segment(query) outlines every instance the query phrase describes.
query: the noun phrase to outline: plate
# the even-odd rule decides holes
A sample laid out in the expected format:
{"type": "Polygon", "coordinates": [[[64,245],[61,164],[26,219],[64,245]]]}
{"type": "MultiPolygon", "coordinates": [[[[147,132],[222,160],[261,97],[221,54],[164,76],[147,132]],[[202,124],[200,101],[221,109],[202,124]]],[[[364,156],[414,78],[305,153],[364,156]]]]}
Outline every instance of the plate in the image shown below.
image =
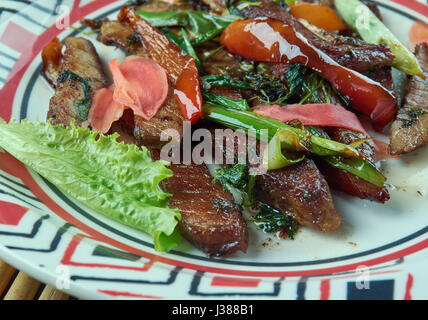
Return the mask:
{"type": "MultiPolygon", "coordinates": [[[[343,226],[329,235],[302,228],[294,241],[268,237],[251,227],[248,254],[235,254],[226,258],[209,258],[184,241],[178,248],[167,254],[155,253],[149,236],[114,222],[70,199],[52,185],[7,154],[0,152],[0,258],[37,279],[77,297],[89,299],[383,299],[427,299],[428,270],[428,167],[427,163],[428,147],[401,159],[384,161],[381,165],[394,188],[390,189],[392,198],[385,206],[349,197],[340,193],[333,193],[336,206],[343,216],[343,226]]],[[[126,1],[78,1],[56,0],[30,1],[3,1],[0,19],[0,116],[4,119],[45,119],[49,100],[53,93],[41,76],[41,50],[53,37],[58,36],[61,40],[77,33],[67,25],[79,26],[78,20],[84,17],[94,18],[113,17],[126,1]]],[[[407,0],[376,1],[380,6],[385,22],[404,43],[409,45],[409,32],[416,20],[428,22],[428,7],[423,1],[407,0]]],[[[107,61],[121,54],[118,50],[96,43],[97,48],[103,60],[107,61]]]]}

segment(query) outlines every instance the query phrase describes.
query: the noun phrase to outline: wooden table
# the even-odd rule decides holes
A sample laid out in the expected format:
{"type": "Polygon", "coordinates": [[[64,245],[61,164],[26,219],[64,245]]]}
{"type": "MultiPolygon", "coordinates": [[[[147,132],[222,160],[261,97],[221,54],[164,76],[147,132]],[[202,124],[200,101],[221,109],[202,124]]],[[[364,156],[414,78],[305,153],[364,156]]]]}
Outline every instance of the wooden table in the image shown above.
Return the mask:
{"type": "Polygon", "coordinates": [[[69,300],[76,299],[48,285],[43,284],[20,271],[5,263],[4,261],[0,260],[0,299],[5,300],[69,300]]]}

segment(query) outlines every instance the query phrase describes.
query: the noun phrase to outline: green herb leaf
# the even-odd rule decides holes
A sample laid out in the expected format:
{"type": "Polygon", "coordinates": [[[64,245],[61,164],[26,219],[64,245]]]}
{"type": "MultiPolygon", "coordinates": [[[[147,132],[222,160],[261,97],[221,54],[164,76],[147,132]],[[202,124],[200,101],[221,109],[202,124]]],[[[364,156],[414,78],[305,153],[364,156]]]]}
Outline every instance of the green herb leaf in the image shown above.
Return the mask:
{"type": "Polygon", "coordinates": [[[268,233],[278,232],[281,229],[285,230],[287,234],[290,239],[294,239],[295,234],[298,230],[299,225],[291,216],[287,215],[272,207],[264,203],[261,203],[259,212],[255,217],[255,221],[258,226],[264,231],[268,233]]]}
{"type": "Polygon", "coordinates": [[[12,121],[8,124],[0,118],[0,146],[60,189],[66,194],[106,217],[126,225],[146,232],[152,235],[155,249],[159,251],[168,251],[177,245],[180,237],[176,228],[180,215],[177,209],[170,209],[167,205],[167,200],[170,195],[162,191],[159,187],[159,183],[173,174],[170,169],[166,168],[167,162],[161,161],[152,161],[149,151],[144,146],[140,149],[136,146],[117,142],[117,134],[106,136],[96,132],[76,126],[72,123],[70,127],[38,122],[34,124],[27,120],[23,120],[20,124],[12,121]]]}
{"type": "Polygon", "coordinates": [[[264,152],[263,161],[263,166],[268,170],[273,170],[278,169],[296,164],[304,160],[306,155],[299,155],[292,153],[287,153],[283,151],[283,147],[289,150],[292,149],[296,150],[304,147],[300,145],[300,141],[296,133],[290,130],[284,128],[278,130],[274,137],[271,139],[264,152]]]}
{"type": "Polygon", "coordinates": [[[217,36],[232,22],[242,17],[237,16],[217,16],[202,12],[191,10],[184,10],[182,11],[174,11],[152,12],[136,11],[140,16],[145,19],[151,24],[156,27],[169,27],[174,26],[185,27],[192,36],[191,43],[194,47],[202,44],[209,40],[213,39],[217,36]]]}
{"type": "Polygon", "coordinates": [[[248,83],[252,90],[256,92],[260,100],[264,101],[267,104],[279,104],[286,100],[288,95],[288,91],[287,88],[282,81],[278,78],[274,76],[269,67],[262,63],[257,65],[257,72],[247,72],[244,76],[242,80],[248,83]]]}
{"type": "Polygon", "coordinates": [[[249,110],[250,108],[249,104],[248,104],[247,100],[243,99],[233,99],[223,96],[218,95],[208,92],[203,94],[203,98],[208,102],[221,105],[225,107],[240,110],[249,110]]]}
{"type": "Polygon", "coordinates": [[[210,90],[210,89],[223,86],[236,89],[246,90],[250,90],[251,86],[247,83],[242,81],[234,81],[231,77],[223,75],[208,75],[210,76],[206,76],[202,77],[202,88],[206,91],[210,90]]]}
{"type": "Polygon", "coordinates": [[[91,88],[88,81],[99,81],[96,79],[85,79],[76,74],[69,70],[65,70],[64,72],[59,75],[57,81],[61,83],[67,80],[74,80],[79,82],[82,84],[84,92],[84,99],[77,99],[73,102],[73,106],[75,107],[77,115],[82,121],[86,121],[88,118],[89,111],[91,107],[91,88]]]}
{"type": "Polygon", "coordinates": [[[303,147],[310,152],[322,156],[329,156],[360,157],[359,152],[353,147],[338,142],[313,135],[305,128],[295,128],[282,122],[272,119],[260,116],[253,112],[230,109],[209,103],[204,103],[202,112],[205,119],[221,124],[234,129],[252,130],[258,133],[262,130],[267,130],[270,139],[277,133],[278,129],[285,129],[290,130],[295,133],[299,140],[299,145],[293,144],[288,145],[290,152],[302,151],[303,147]]]}
{"type": "Polygon", "coordinates": [[[249,207],[253,206],[256,202],[256,187],[255,189],[256,176],[250,174],[247,165],[238,163],[233,166],[221,168],[216,170],[215,175],[213,182],[218,182],[222,185],[224,190],[229,190],[230,192],[232,187],[240,191],[242,196],[242,202],[241,204],[245,207],[249,207]]]}

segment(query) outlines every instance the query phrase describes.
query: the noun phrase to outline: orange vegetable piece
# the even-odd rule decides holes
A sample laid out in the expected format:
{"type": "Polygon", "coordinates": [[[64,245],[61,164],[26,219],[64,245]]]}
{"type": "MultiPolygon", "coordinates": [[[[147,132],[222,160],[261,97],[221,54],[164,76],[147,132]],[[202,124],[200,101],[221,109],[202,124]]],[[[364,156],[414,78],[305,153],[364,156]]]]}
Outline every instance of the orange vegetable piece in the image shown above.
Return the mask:
{"type": "Polygon", "coordinates": [[[297,2],[289,5],[290,9],[290,13],[295,17],[299,19],[303,19],[314,25],[327,31],[333,31],[338,30],[340,31],[348,29],[336,12],[331,8],[327,6],[313,3],[301,2],[297,2]]]}

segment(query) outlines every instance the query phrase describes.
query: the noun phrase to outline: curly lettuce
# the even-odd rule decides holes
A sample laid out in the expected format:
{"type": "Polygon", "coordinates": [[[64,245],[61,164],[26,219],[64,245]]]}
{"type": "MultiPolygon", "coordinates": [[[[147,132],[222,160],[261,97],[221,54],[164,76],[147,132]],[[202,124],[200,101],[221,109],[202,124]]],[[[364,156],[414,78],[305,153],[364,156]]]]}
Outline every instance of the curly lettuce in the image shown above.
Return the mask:
{"type": "Polygon", "coordinates": [[[13,120],[8,124],[0,118],[0,149],[2,148],[56,186],[66,194],[97,212],[111,219],[128,226],[148,233],[152,236],[156,251],[168,251],[179,244],[180,240],[177,224],[181,217],[179,211],[168,207],[168,199],[171,195],[162,191],[158,184],[163,180],[172,176],[172,171],[166,167],[169,162],[161,161],[152,161],[150,153],[146,148],[117,142],[118,134],[106,136],[90,130],[77,127],[73,124],[69,127],[39,122],[34,124],[27,120],[18,123],[13,120]]]}

